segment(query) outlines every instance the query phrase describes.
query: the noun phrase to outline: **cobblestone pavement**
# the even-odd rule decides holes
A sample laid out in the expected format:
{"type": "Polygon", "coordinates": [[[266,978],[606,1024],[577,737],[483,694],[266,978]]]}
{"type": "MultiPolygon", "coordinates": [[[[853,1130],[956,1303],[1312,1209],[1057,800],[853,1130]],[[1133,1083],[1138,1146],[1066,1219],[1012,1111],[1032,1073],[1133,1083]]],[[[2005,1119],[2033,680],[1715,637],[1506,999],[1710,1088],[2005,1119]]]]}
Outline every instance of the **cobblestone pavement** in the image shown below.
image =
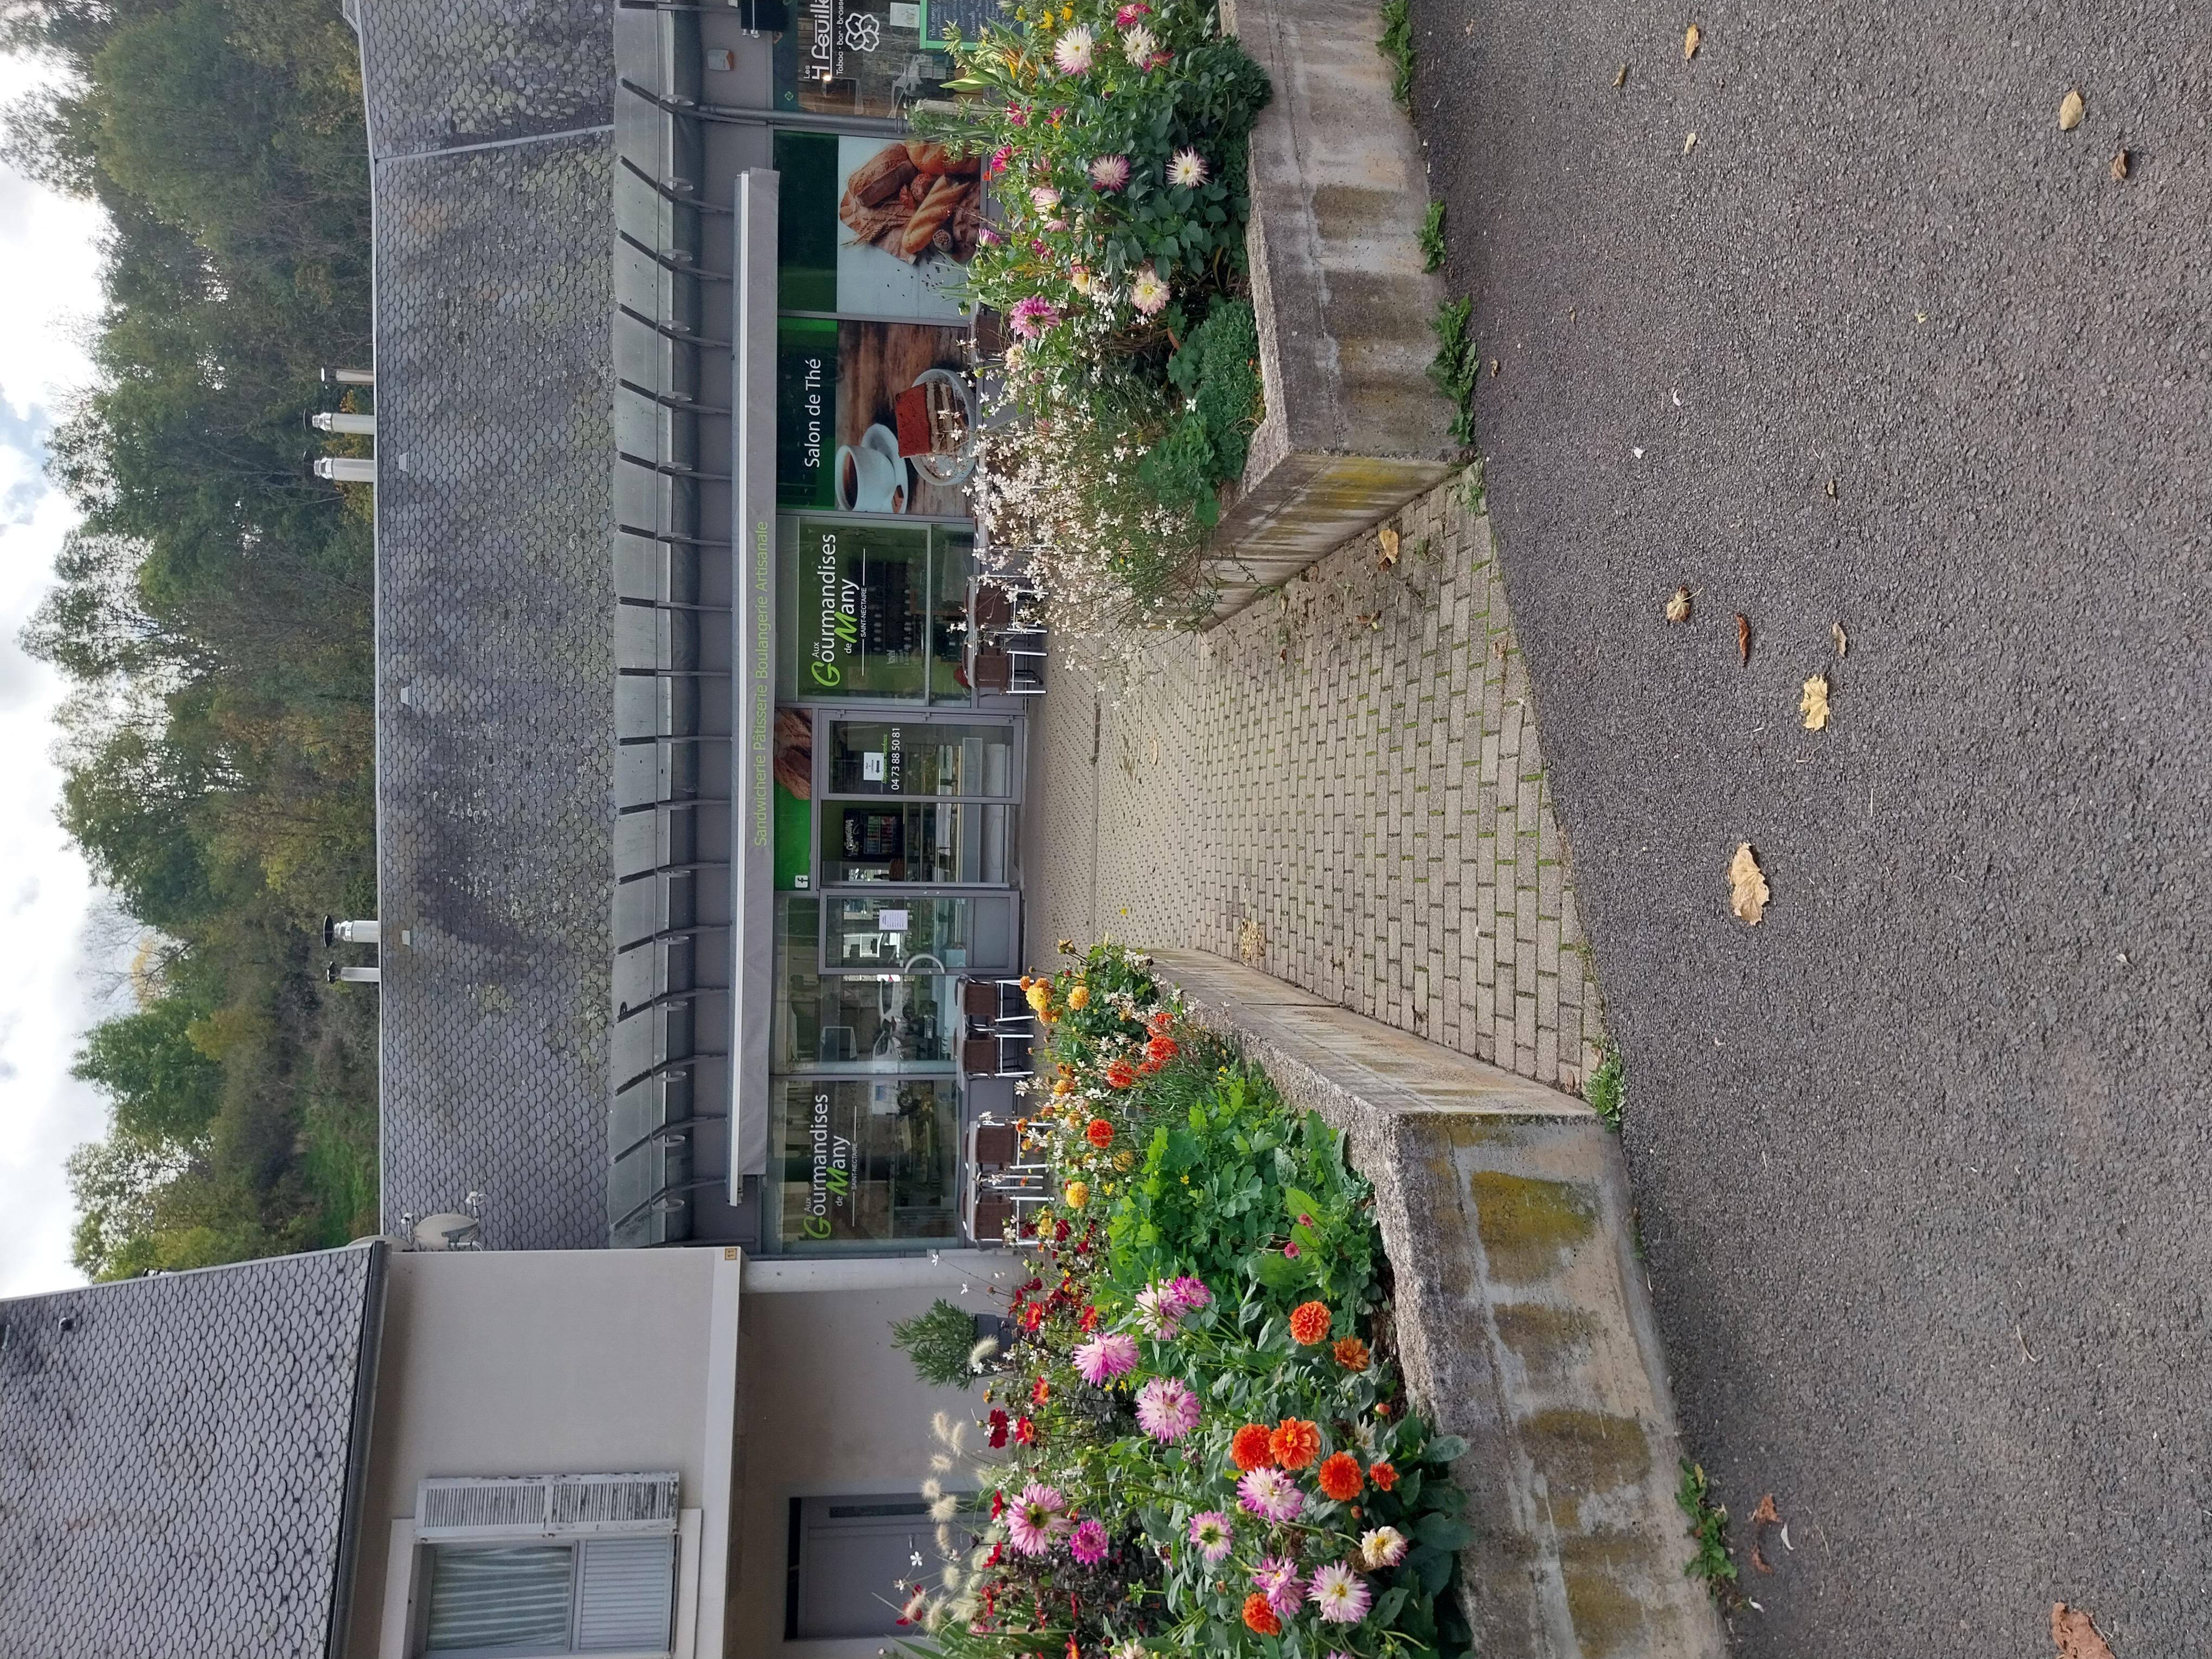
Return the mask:
{"type": "Polygon", "coordinates": [[[1386,570],[1375,534],[1351,543],[1207,635],[1165,637],[1127,673],[1063,661],[1046,704],[1041,808],[1042,881],[1032,878],[1031,951],[1109,934],[1136,945],[1192,947],[1235,957],[1362,1013],[1543,1082],[1577,1091],[1603,1054],[1606,1035],[1560,832],[1549,798],[1528,678],[1509,617],[1486,514],[1468,509],[1455,482],[1401,514],[1400,559],[1386,570]]]}

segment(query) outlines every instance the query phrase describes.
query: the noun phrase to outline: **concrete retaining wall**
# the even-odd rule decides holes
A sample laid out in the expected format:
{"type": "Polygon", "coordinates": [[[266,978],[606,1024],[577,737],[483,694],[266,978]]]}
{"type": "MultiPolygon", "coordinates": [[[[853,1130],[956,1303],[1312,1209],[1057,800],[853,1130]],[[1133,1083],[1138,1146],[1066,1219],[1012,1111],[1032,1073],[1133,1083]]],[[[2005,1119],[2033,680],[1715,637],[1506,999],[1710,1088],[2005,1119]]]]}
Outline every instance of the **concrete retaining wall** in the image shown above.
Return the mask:
{"type": "Polygon", "coordinates": [[[1216,614],[1226,616],[1443,480],[1462,459],[1449,430],[1453,410],[1425,375],[1437,347],[1429,325],[1446,295],[1441,276],[1423,272],[1419,239],[1430,198],[1417,134],[1389,94],[1390,66],[1376,50],[1382,28],[1377,0],[1224,0],[1224,26],[1267,72],[1273,91],[1250,139],[1251,217],[1248,237],[1267,405],[1240,487],[1230,493],[1208,569],[1223,592],[1216,614]]]}
{"type": "Polygon", "coordinates": [[[1352,1161],[1374,1185],[1384,1243],[1397,1274],[1396,1336],[1413,1399],[1442,1430],[1465,1437],[1470,1450],[1455,1469],[1480,1536],[1463,1555],[1468,1611],[1481,1659],[1718,1659],[1726,1650],[1718,1620],[1701,1586],[1684,1575],[1692,1551],[1675,1503],[1679,1437],[1664,1364],[1632,1237],[1625,1170],[1615,1139],[1583,1102],[1367,1019],[1250,969],[1199,952],[1158,952],[1157,960],[1206,1024],[1237,1038],[1293,1102],[1348,1132],[1352,1161]]]}

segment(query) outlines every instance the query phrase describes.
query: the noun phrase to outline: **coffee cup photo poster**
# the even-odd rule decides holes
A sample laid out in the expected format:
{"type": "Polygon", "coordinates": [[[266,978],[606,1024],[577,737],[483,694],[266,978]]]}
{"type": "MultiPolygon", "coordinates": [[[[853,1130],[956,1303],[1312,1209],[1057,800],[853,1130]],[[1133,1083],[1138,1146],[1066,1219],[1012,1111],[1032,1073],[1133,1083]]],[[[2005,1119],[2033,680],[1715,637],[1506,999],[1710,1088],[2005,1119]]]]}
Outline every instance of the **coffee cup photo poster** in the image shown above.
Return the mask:
{"type": "Polygon", "coordinates": [[[781,180],[779,217],[778,496],[781,507],[964,517],[969,511],[963,487],[933,484],[901,455],[894,402],[930,369],[963,370],[967,329],[959,294],[982,222],[978,163],[920,141],[779,132],[775,159],[781,180]]]}

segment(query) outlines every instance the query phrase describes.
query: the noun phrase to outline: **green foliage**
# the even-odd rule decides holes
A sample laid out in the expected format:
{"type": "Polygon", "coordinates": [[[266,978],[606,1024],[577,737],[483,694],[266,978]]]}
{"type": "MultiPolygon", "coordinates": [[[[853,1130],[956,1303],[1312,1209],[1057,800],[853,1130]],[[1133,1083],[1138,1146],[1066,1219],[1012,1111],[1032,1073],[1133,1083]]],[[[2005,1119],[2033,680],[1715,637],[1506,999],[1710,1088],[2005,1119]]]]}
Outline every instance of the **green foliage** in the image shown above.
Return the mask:
{"type": "Polygon", "coordinates": [[[1616,1133],[1621,1132],[1625,1103],[1625,1071],[1618,1047],[1608,1048],[1602,1061],[1590,1075],[1586,1084],[1585,1098],[1601,1120],[1616,1133]]]}
{"type": "Polygon", "coordinates": [[[1450,428],[1455,441],[1466,446],[1474,442],[1473,404],[1480,368],[1480,353],[1468,334],[1472,307],[1471,297],[1445,301],[1431,324],[1440,342],[1438,354],[1427,372],[1441,393],[1452,402],[1457,411],[1450,428]]]}
{"type": "Polygon", "coordinates": [[[1218,485],[1241,478],[1253,430],[1260,419],[1261,396],[1255,316],[1249,301],[1217,298],[1206,319],[1195,328],[1167,362],[1168,381],[1183,402],[1183,412],[1171,419],[1166,434],[1140,460],[1136,476],[1164,505],[1188,508],[1201,526],[1210,528],[1219,520],[1218,485]]]}
{"type": "Polygon", "coordinates": [[[1702,1468],[1685,1459],[1680,1461],[1681,1479],[1674,1499],[1689,1521],[1688,1533],[1697,1549],[1684,1574],[1701,1579],[1716,1601],[1726,1608],[1737,1599],[1738,1570],[1729,1555],[1726,1535],[1728,1512],[1725,1507],[1711,1503],[1709,1481],[1702,1468]]]}
{"type": "Polygon", "coordinates": [[[74,1161],[79,1265],[104,1278],[340,1241],[374,1226],[374,1000],[324,988],[314,925],[323,913],[374,913],[371,535],[366,487],[335,489],[308,477],[301,414],[321,401],[318,366],[369,356],[369,257],[357,41],[324,0],[10,0],[0,8],[0,41],[53,64],[43,92],[9,112],[8,155],[38,178],[98,203],[111,222],[90,351],[98,378],[52,437],[50,473],[84,513],[22,641],[75,684],[64,715],[63,822],[99,877],[149,930],[140,1010],[91,1033],[78,1066],[115,1108],[111,1138],[74,1161]]]}
{"type": "Polygon", "coordinates": [[[1432,199],[1429,204],[1423,226],[1419,234],[1419,243],[1424,257],[1424,270],[1434,272],[1443,265],[1448,256],[1445,235],[1446,204],[1442,199],[1432,199]]]}
{"type": "Polygon", "coordinates": [[[1377,47],[1382,56],[1393,64],[1392,94],[1395,100],[1411,114],[1414,62],[1409,0],[1384,0],[1380,11],[1384,29],[1377,47]]]}
{"type": "Polygon", "coordinates": [[[923,1314],[891,1324],[894,1346],[908,1353],[922,1381],[934,1386],[969,1387],[977,1370],[977,1340],[974,1316],[949,1301],[939,1297],[923,1314]]]}

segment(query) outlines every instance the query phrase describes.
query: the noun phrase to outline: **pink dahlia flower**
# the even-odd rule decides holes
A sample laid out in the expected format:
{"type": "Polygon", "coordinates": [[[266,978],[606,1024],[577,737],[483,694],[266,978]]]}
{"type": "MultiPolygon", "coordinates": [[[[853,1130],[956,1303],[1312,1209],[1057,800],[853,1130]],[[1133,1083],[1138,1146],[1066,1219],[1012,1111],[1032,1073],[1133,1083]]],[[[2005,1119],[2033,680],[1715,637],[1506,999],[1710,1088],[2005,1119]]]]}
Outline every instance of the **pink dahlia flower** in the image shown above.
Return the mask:
{"type": "Polygon", "coordinates": [[[1304,1496],[1290,1476],[1276,1468],[1262,1467],[1246,1473],[1237,1483],[1240,1504],[1244,1510],[1271,1522],[1282,1522],[1293,1519],[1303,1508],[1304,1496]]]}
{"type": "Polygon", "coordinates": [[[1165,307],[1170,295],[1169,287],[1155,270],[1148,267],[1139,271],[1131,285],[1130,301],[1139,313],[1148,316],[1156,314],[1165,307]]]}
{"type": "Polygon", "coordinates": [[[1109,193],[1122,189],[1127,183],[1131,170],[1127,156],[1116,155],[1097,158],[1090,164],[1088,170],[1089,175],[1095,186],[1102,191],[1109,193]]]}
{"type": "Polygon", "coordinates": [[[1217,1564],[1227,1557],[1233,1544],[1233,1529],[1228,1516],[1219,1511],[1205,1511],[1194,1516],[1188,1531],[1189,1541],[1199,1547],[1205,1559],[1210,1564],[1217,1564]]]}
{"type": "Polygon", "coordinates": [[[1063,1497],[1055,1488],[1032,1481],[1024,1487],[1006,1511],[1009,1540],[1020,1554],[1033,1557],[1046,1553],[1068,1528],[1063,1497]]]}
{"type": "Polygon", "coordinates": [[[1085,1565],[1094,1565],[1103,1560],[1108,1552],[1108,1539],[1104,1528],[1097,1519],[1085,1519],[1075,1529],[1069,1541],[1069,1552],[1075,1560],[1085,1565]]]}
{"type": "Polygon", "coordinates": [[[1136,1401],[1136,1413],[1139,1426],[1148,1436],[1163,1443],[1175,1443],[1188,1435],[1198,1425],[1201,1413],[1200,1403],[1195,1394],[1180,1380],[1170,1377],[1155,1377],[1139,1389],[1136,1401]]]}
{"type": "Polygon", "coordinates": [[[1361,1559],[1370,1571],[1395,1566],[1403,1559],[1408,1550],[1408,1540],[1395,1528],[1386,1526],[1370,1530],[1361,1536],[1359,1545],[1361,1559]]]}
{"type": "Polygon", "coordinates": [[[1293,1560],[1280,1557],[1265,1557],[1251,1577],[1252,1585],[1262,1593],[1271,1608],[1279,1616],[1285,1617],[1295,1612],[1306,1598],[1306,1589],[1293,1560]]]}
{"type": "Polygon", "coordinates": [[[1135,1338],[1123,1333],[1104,1334],[1077,1346],[1072,1355],[1074,1366],[1085,1382],[1099,1388],[1135,1369],[1138,1357],[1135,1338]]]}
{"type": "Polygon", "coordinates": [[[1164,1340],[1174,1335],[1179,1328],[1180,1310],[1170,1301],[1171,1291],[1164,1285],[1149,1285],[1136,1297],[1136,1324],[1145,1334],[1156,1340],[1164,1340]]]}
{"type": "Polygon", "coordinates": [[[1322,1567],[1314,1575],[1308,1592],[1324,1621],[1339,1624],[1355,1624],[1365,1616],[1371,1604],[1371,1590],[1348,1564],[1338,1563],[1322,1567]]]}
{"type": "Polygon", "coordinates": [[[1188,1275],[1182,1275],[1169,1282],[1164,1288],[1177,1312],[1182,1314],[1197,1311],[1211,1304],[1213,1295],[1201,1280],[1188,1275]]]}
{"type": "Polygon", "coordinates": [[[1056,307],[1041,296],[1031,296],[1017,302],[1008,316],[1008,325],[1016,337],[1026,341],[1034,341],[1040,337],[1045,330],[1060,321],[1060,314],[1056,307]]]}
{"type": "Polygon", "coordinates": [[[1117,27],[1127,29],[1140,17],[1152,15],[1152,8],[1141,3],[1123,4],[1116,12],[1115,21],[1117,27]]]}

